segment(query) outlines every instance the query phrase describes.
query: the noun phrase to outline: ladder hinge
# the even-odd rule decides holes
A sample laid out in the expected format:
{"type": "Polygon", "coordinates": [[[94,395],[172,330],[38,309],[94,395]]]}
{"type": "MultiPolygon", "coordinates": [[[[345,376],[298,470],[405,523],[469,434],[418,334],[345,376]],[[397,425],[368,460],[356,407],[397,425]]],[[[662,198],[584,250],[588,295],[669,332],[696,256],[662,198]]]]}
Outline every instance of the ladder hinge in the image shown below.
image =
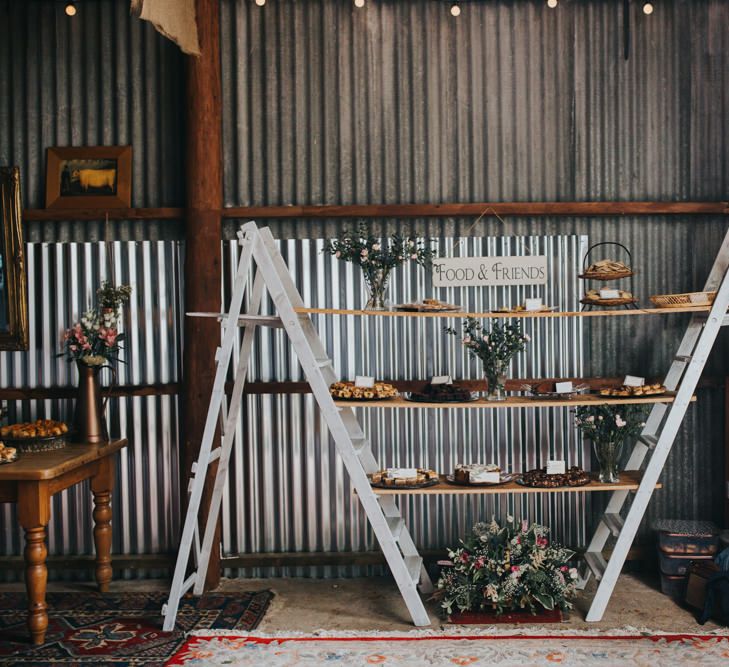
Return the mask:
{"type": "Polygon", "coordinates": [[[638,439],[651,449],[655,448],[659,440],[654,436],[649,434],[641,434],[638,439]]]}
{"type": "Polygon", "coordinates": [[[193,475],[197,472],[198,466],[197,462],[193,462],[191,468],[191,474],[193,475]]]}
{"type": "Polygon", "coordinates": [[[167,604],[163,604],[161,612],[161,615],[164,616],[167,614],[168,605],[167,604]]]}

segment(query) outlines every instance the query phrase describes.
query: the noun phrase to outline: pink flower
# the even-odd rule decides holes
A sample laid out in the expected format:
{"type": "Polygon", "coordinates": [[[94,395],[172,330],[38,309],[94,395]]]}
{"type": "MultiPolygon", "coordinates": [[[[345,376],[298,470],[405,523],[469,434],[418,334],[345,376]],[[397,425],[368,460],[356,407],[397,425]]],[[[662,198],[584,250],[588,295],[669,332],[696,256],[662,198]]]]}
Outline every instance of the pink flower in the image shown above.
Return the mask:
{"type": "Polygon", "coordinates": [[[413,260],[417,260],[418,257],[417,254],[413,253],[411,256],[412,261],[413,260]]]}
{"type": "Polygon", "coordinates": [[[548,541],[546,538],[542,537],[537,537],[536,540],[536,545],[539,547],[545,547],[548,545],[548,541]]]}
{"type": "Polygon", "coordinates": [[[466,345],[470,343],[471,341],[471,337],[469,336],[465,336],[463,339],[463,344],[466,345]]]}
{"type": "Polygon", "coordinates": [[[336,250],[335,255],[336,258],[340,258],[341,256],[341,252],[336,250]]]}
{"type": "Polygon", "coordinates": [[[470,557],[468,553],[468,552],[465,551],[461,553],[460,558],[462,563],[468,563],[470,557]]]}
{"type": "Polygon", "coordinates": [[[519,572],[520,568],[520,566],[516,565],[512,565],[511,567],[511,571],[514,572],[519,572]]]}
{"type": "Polygon", "coordinates": [[[367,257],[368,255],[368,250],[366,249],[362,249],[361,254],[362,257],[367,257]]]}
{"type": "Polygon", "coordinates": [[[521,525],[521,531],[525,533],[528,531],[528,525],[527,520],[522,520],[521,525]]]}
{"type": "Polygon", "coordinates": [[[482,569],[485,565],[485,561],[484,557],[479,557],[474,563],[474,567],[477,569],[482,569]]]}
{"type": "Polygon", "coordinates": [[[567,572],[569,568],[566,566],[562,566],[559,568],[561,572],[567,572]]]}

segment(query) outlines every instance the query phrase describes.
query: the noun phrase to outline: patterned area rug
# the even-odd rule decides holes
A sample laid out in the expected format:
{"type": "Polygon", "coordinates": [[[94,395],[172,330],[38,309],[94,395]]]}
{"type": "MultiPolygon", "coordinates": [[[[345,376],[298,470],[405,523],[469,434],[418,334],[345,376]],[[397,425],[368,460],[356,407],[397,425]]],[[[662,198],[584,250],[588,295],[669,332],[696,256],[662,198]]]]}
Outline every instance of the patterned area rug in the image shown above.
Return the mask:
{"type": "Polygon", "coordinates": [[[534,665],[590,666],[597,665],[604,667],[623,666],[677,665],[726,666],[729,662],[729,636],[685,635],[644,636],[564,635],[555,634],[538,636],[519,635],[475,636],[386,637],[380,636],[274,638],[226,635],[192,637],[168,664],[207,667],[224,666],[231,667],[309,667],[325,665],[415,667],[474,667],[497,665],[501,667],[522,667],[534,665]]]}
{"type": "Polygon", "coordinates": [[[0,665],[112,665],[116,667],[161,666],[183,645],[187,632],[200,629],[250,631],[260,623],[273,597],[270,591],[222,595],[209,594],[199,598],[188,597],[181,602],[175,632],[162,632],[161,608],[167,597],[167,593],[127,593],[123,594],[73,593],[51,593],[47,595],[49,625],[45,645],[32,648],[26,626],[27,599],[23,593],[0,593],[0,665]]]}

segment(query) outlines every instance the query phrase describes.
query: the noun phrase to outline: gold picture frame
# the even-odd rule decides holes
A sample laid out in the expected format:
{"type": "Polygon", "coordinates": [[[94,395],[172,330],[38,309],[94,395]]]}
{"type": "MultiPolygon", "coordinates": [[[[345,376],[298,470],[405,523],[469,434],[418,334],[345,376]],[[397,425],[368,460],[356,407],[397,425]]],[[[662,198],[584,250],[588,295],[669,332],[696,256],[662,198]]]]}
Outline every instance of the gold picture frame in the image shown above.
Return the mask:
{"type": "Polygon", "coordinates": [[[93,147],[51,147],[47,149],[46,182],[46,208],[71,209],[110,209],[129,208],[131,203],[132,146],[95,146],[93,147]]]}
{"type": "Polygon", "coordinates": [[[0,212],[3,227],[0,242],[0,350],[27,350],[29,345],[29,335],[25,264],[22,225],[22,211],[20,181],[20,172],[18,167],[0,167],[0,212]]]}

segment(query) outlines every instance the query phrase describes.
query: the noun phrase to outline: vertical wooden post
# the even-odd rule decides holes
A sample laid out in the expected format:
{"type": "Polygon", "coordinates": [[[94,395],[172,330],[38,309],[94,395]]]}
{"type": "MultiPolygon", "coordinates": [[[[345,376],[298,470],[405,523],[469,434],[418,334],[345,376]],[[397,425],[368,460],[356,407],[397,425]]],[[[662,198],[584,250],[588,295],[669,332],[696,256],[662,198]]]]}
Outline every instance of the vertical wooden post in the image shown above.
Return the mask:
{"type": "MultiPolygon", "coordinates": [[[[222,117],[219,20],[220,0],[195,0],[201,56],[186,56],[186,141],[185,164],[186,186],[186,224],[184,281],[186,311],[221,311],[221,211],[223,198],[222,185],[222,117]]],[[[184,325],[183,385],[182,394],[182,504],[185,509],[187,502],[187,481],[199,451],[215,373],[214,354],[220,340],[220,328],[215,319],[186,317],[184,325]]],[[[212,549],[206,580],[206,589],[215,588],[220,581],[220,530],[218,526],[212,549]]],[[[210,467],[201,505],[201,516],[205,517],[208,512],[217,462],[210,467]]]]}

